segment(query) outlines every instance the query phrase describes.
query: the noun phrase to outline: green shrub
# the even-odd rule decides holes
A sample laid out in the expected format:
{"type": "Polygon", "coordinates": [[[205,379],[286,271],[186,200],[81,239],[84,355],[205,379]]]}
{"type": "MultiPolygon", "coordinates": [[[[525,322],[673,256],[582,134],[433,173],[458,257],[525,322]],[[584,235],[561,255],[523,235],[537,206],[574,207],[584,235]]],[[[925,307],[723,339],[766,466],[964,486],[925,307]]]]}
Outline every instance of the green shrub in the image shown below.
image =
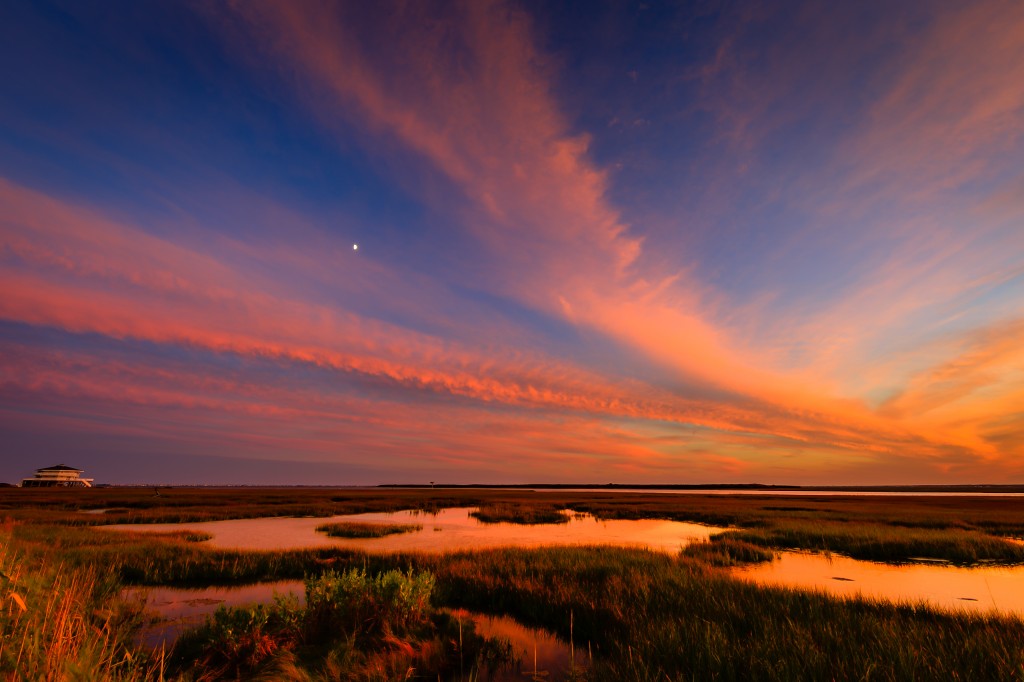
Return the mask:
{"type": "Polygon", "coordinates": [[[306,581],[306,621],[310,636],[319,637],[330,631],[337,631],[374,636],[406,633],[411,626],[422,622],[427,612],[435,581],[430,572],[414,573],[411,569],[406,573],[396,570],[390,570],[370,577],[364,569],[350,569],[343,572],[329,571],[306,581]]]}

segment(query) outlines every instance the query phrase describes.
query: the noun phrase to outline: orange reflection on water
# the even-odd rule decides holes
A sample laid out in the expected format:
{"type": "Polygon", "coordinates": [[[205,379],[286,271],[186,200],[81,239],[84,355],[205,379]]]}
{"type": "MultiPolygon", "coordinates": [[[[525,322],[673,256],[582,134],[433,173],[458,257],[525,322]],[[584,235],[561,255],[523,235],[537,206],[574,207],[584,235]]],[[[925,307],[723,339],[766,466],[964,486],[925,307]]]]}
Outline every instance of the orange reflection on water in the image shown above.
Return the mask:
{"type": "Polygon", "coordinates": [[[495,638],[506,641],[511,645],[513,655],[519,660],[512,670],[491,671],[485,678],[494,682],[527,679],[535,677],[553,681],[570,678],[575,674],[581,673],[590,666],[586,646],[580,651],[544,630],[526,627],[510,617],[494,616],[472,613],[460,609],[452,611],[453,615],[473,621],[476,633],[487,638],[495,638]]]}
{"type": "Polygon", "coordinates": [[[521,547],[603,545],[650,548],[657,551],[675,552],[691,542],[702,540],[725,529],[696,524],[661,520],[599,520],[589,515],[575,515],[565,524],[525,525],[506,523],[485,524],[470,516],[471,508],[450,508],[433,515],[412,511],[389,513],[372,513],[324,518],[307,518],[279,517],[176,524],[142,524],[105,526],[110,529],[149,532],[189,529],[210,533],[213,537],[202,545],[225,549],[278,550],[314,547],[342,547],[371,552],[438,552],[505,547],[521,547]],[[422,529],[414,532],[377,538],[361,539],[333,538],[316,531],[316,527],[325,523],[346,521],[411,524],[422,524],[422,529]]]}
{"type": "Polygon", "coordinates": [[[276,595],[291,595],[297,598],[301,605],[305,600],[305,590],[303,580],[288,580],[231,587],[211,587],[196,589],[165,587],[129,588],[125,590],[126,597],[144,599],[148,610],[156,613],[160,618],[145,628],[141,634],[142,641],[151,648],[170,647],[179,634],[185,629],[199,626],[219,607],[237,607],[271,602],[276,595]]]}
{"type": "MultiPolygon", "coordinates": [[[[141,640],[153,650],[170,647],[183,630],[199,626],[219,607],[242,607],[271,602],[278,594],[294,596],[300,605],[305,602],[304,582],[298,580],[288,580],[233,587],[210,587],[197,589],[166,587],[126,589],[126,597],[143,599],[149,611],[157,616],[157,620],[143,630],[141,640]]],[[[590,667],[587,644],[577,650],[545,630],[526,627],[510,617],[479,614],[456,608],[450,612],[467,625],[471,623],[477,633],[486,638],[495,638],[509,642],[517,662],[510,668],[482,671],[481,678],[493,682],[509,682],[536,677],[553,682],[568,679],[590,667]]]]}
{"type": "Polygon", "coordinates": [[[1024,615],[1024,568],[992,566],[965,568],[943,565],[914,564],[892,565],[855,560],[846,557],[792,552],[784,552],[774,562],[735,569],[731,572],[737,578],[765,585],[777,585],[822,591],[834,596],[850,598],[858,596],[879,600],[910,602],[925,602],[930,605],[950,610],[1024,615]]]}

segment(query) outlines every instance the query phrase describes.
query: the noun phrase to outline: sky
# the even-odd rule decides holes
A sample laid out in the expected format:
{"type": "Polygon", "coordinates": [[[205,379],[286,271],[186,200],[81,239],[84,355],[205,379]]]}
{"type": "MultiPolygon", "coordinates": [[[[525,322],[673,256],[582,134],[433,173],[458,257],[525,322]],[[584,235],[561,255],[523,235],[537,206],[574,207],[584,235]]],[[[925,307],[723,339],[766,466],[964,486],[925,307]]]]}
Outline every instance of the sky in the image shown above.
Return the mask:
{"type": "Polygon", "coordinates": [[[0,4],[0,480],[14,482],[58,461],[80,467],[103,483],[377,484],[382,483],[718,483],[839,484],[1024,483],[1024,4],[1007,0],[964,2],[565,2],[470,0],[365,3],[310,0],[39,2],[0,4]]]}

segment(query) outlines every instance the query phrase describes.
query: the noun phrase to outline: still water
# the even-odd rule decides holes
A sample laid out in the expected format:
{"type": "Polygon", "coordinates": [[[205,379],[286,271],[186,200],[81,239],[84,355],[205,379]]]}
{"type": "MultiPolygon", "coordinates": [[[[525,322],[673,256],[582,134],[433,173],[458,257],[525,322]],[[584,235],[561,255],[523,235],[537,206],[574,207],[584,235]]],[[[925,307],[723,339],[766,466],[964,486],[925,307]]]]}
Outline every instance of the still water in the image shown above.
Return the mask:
{"type": "MultiPolygon", "coordinates": [[[[434,515],[420,512],[373,513],[322,518],[263,518],[180,524],[144,524],[108,526],[104,528],[154,532],[187,529],[202,530],[214,536],[203,546],[247,550],[282,550],[315,547],[340,547],[370,552],[439,552],[507,547],[602,545],[647,548],[672,554],[691,542],[700,541],[727,529],[688,523],[658,520],[599,520],[589,515],[573,515],[566,524],[520,525],[507,523],[485,524],[470,516],[470,508],[448,508],[434,515]],[[418,524],[423,528],[410,533],[367,539],[330,538],[314,529],[321,524],[341,521],[418,524]]],[[[1024,567],[987,566],[963,568],[939,564],[890,565],[819,554],[782,551],[773,562],[734,569],[731,574],[744,581],[822,591],[837,597],[862,597],[879,600],[921,602],[946,610],[1013,614],[1024,618],[1024,567]]],[[[215,599],[230,605],[255,601],[246,591],[263,589],[256,586],[226,589],[214,596],[172,600],[168,607],[181,610],[175,617],[189,618],[191,613],[205,613],[201,599],[215,599]]],[[[156,598],[162,598],[162,590],[152,590],[156,598]]]]}
{"type": "Polygon", "coordinates": [[[174,588],[170,587],[127,588],[124,595],[129,599],[141,599],[145,601],[147,609],[158,616],[158,620],[143,631],[142,641],[152,649],[169,648],[178,635],[186,629],[200,625],[219,607],[237,607],[271,602],[275,595],[294,595],[305,601],[304,583],[301,579],[267,583],[260,583],[235,587],[212,587],[197,589],[174,588]]]}
{"type": "MultiPolygon", "coordinates": [[[[125,591],[128,598],[144,600],[149,611],[158,617],[142,634],[143,642],[152,649],[169,648],[177,636],[186,629],[198,626],[219,607],[237,607],[270,602],[277,595],[291,595],[304,602],[304,584],[299,579],[226,588],[216,587],[197,589],[167,588],[131,588],[125,591]]],[[[472,622],[476,632],[482,636],[508,641],[517,660],[511,669],[494,671],[482,678],[494,682],[508,682],[535,678],[559,682],[588,669],[590,662],[586,643],[578,650],[545,630],[526,627],[512,618],[475,613],[459,609],[450,612],[465,622],[472,622]]]]}
{"type": "Polygon", "coordinates": [[[894,565],[855,560],[848,557],[797,552],[783,552],[772,562],[732,570],[732,576],[763,585],[778,585],[820,591],[842,598],[861,596],[875,600],[922,602],[946,610],[1009,614],[1024,617],[1024,567],[987,566],[964,568],[940,564],[916,564],[894,565]]]}
{"type": "Polygon", "coordinates": [[[210,533],[213,537],[202,545],[224,549],[261,550],[285,550],[316,547],[341,547],[370,552],[439,552],[507,547],[605,545],[648,548],[673,553],[691,542],[703,540],[726,529],[698,524],[659,520],[599,520],[590,515],[576,514],[565,524],[525,525],[506,523],[483,523],[469,515],[473,508],[449,508],[434,514],[411,511],[349,515],[325,518],[287,517],[244,519],[182,524],[129,524],[102,526],[107,529],[152,532],[189,529],[210,533]],[[354,539],[330,537],[314,529],[325,523],[344,521],[378,523],[421,524],[422,528],[414,532],[377,538],[354,539]]]}

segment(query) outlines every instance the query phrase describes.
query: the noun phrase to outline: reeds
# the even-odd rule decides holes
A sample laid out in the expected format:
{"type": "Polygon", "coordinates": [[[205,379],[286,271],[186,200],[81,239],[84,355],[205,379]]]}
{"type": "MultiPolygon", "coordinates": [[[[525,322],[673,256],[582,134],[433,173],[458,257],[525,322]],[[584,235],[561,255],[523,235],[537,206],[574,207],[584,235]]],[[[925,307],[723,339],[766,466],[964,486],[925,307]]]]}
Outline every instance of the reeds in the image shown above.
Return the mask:
{"type": "Polygon", "coordinates": [[[422,530],[423,526],[419,524],[396,524],[352,522],[337,522],[318,525],[315,531],[322,532],[331,537],[354,539],[379,538],[390,535],[414,532],[422,530]]]}
{"type": "Polygon", "coordinates": [[[564,509],[590,513],[600,519],[634,519],[655,518],[738,527],[749,533],[742,540],[773,549],[792,548],[835,551],[873,560],[904,561],[919,557],[968,564],[973,561],[1024,562],[1024,548],[999,537],[1024,537],[1024,499],[998,496],[960,497],[887,496],[883,497],[802,496],[798,499],[769,495],[683,495],[595,491],[589,492],[468,489],[464,490],[386,489],[363,491],[320,489],[213,489],[179,488],[163,490],[158,498],[148,489],[102,488],[75,490],[43,490],[0,489],[0,511],[24,522],[69,525],[96,525],[116,523],[184,522],[276,516],[323,516],[409,509],[432,513],[447,507],[478,506],[477,518],[485,521],[523,523],[561,523],[567,520],[564,509]],[[867,528],[881,543],[863,539],[864,533],[843,531],[843,526],[867,528]],[[105,514],[81,514],[81,510],[107,508],[105,514]],[[825,532],[805,532],[820,525],[825,532]]]}
{"type": "Polygon", "coordinates": [[[853,523],[827,520],[799,521],[777,522],[767,528],[747,529],[726,534],[733,540],[768,548],[813,550],[838,552],[857,559],[896,563],[910,562],[921,559],[947,561],[955,565],[968,566],[980,563],[997,563],[1014,564],[1024,562],[1024,546],[979,532],[960,528],[946,528],[938,529],[871,523],[853,523]]]}
{"type": "Polygon", "coordinates": [[[441,598],[465,608],[505,613],[530,626],[549,628],[565,639],[594,642],[595,665],[591,673],[595,679],[651,680],[678,679],[1020,679],[1024,666],[1024,624],[1019,619],[945,614],[922,606],[835,600],[821,594],[743,584],[697,559],[615,548],[561,548],[530,550],[505,550],[448,556],[435,567],[441,598]]]}
{"type": "MultiPolygon", "coordinates": [[[[41,502],[16,511],[24,522],[3,531],[17,538],[18,553],[5,552],[1,569],[16,582],[0,581],[3,610],[0,666],[29,665],[19,679],[60,679],[78,669],[108,670],[110,678],[139,679],[153,672],[152,663],[125,643],[133,620],[109,605],[115,578],[135,584],[224,584],[309,576],[356,567],[371,575],[399,568],[430,572],[436,580],[436,603],[507,615],[593,645],[595,679],[1021,679],[1024,669],[1024,626],[1019,619],[945,614],[917,605],[890,605],[834,600],[818,594],[754,586],[734,581],[713,566],[764,559],[775,548],[819,549],[893,561],[938,557],[966,564],[982,560],[1021,561],[1021,548],[993,534],[1016,535],[1024,531],[1024,501],[1013,498],[807,498],[691,496],[473,491],[430,499],[428,492],[385,491],[353,494],[319,491],[169,491],[146,507],[132,507],[134,490],[80,496],[20,497],[41,502]],[[593,513],[600,518],[663,518],[733,525],[739,528],[673,557],[639,550],[582,548],[507,550],[445,555],[366,555],[336,548],[282,552],[232,552],[205,548],[197,537],[118,533],[42,522],[48,519],[79,518],[73,504],[122,507],[158,520],[164,514],[201,515],[204,498],[211,502],[210,516],[233,514],[231,500],[240,501],[245,515],[273,515],[302,508],[335,513],[485,504],[522,518],[565,508],[593,513]]],[[[425,634],[411,657],[397,643],[383,653],[338,639],[316,653],[319,674],[340,677],[355,664],[368,678],[402,677],[412,661],[447,660],[444,646],[425,634]]],[[[265,673],[285,678],[311,674],[301,647],[278,647],[265,673]]],[[[19,493],[2,491],[7,504],[19,493]]],[[[446,626],[434,620],[438,638],[446,626]]]]}
{"type": "Polygon", "coordinates": [[[709,541],[701,542],[694,542],[686,546],[682,551],[683,556],[699,560],[712,566],[725,567],[772,561],[776,555],[771,550],[736,538],[734,533],[729,532],[714,536],[709,541]]]}
{"type": "Polygon", "coordinates": [[[558,508],[508,504],[486,504],[471,512],[470,515],[485,523],[511,523],[525,525],[556,524],[568,523],[570,519],[568,515],[558,508]]]}
{"type": "Polygon", "coordinates": [[[160,662],[132,644],[131,636],[142,623],[141,605],[121,601],[117,582],[99,567],[73,568],[60,563],[59,557],[20,553],[12,547],[10,528],[0,531],[0,592],[4,600],[0,616],[0,672],[12,680],[51,680],[88,679],[131,680],[156,679],[160,662]]]}
{"type": "Polygon", "coordinates": [[[361,568],[338,572],[332,570],[306,580],[305,606],[301,606],[295,598],[278,598],[272,603],[247,608],[219,609],[206,624],[181,636],[170,659],[176,673],[197,680],[235,678],[307,679],[316,672],[329,679],[407,679],[412,676],[449,679],[457,669],[463,676],[467,659],[471,664],[471,678],[484,666],[510,662],[510,649],[497,642],[483,640],[460,620],[429,605],[435,579],[430,572],[389,570],[374,575],[361,568]]]}

